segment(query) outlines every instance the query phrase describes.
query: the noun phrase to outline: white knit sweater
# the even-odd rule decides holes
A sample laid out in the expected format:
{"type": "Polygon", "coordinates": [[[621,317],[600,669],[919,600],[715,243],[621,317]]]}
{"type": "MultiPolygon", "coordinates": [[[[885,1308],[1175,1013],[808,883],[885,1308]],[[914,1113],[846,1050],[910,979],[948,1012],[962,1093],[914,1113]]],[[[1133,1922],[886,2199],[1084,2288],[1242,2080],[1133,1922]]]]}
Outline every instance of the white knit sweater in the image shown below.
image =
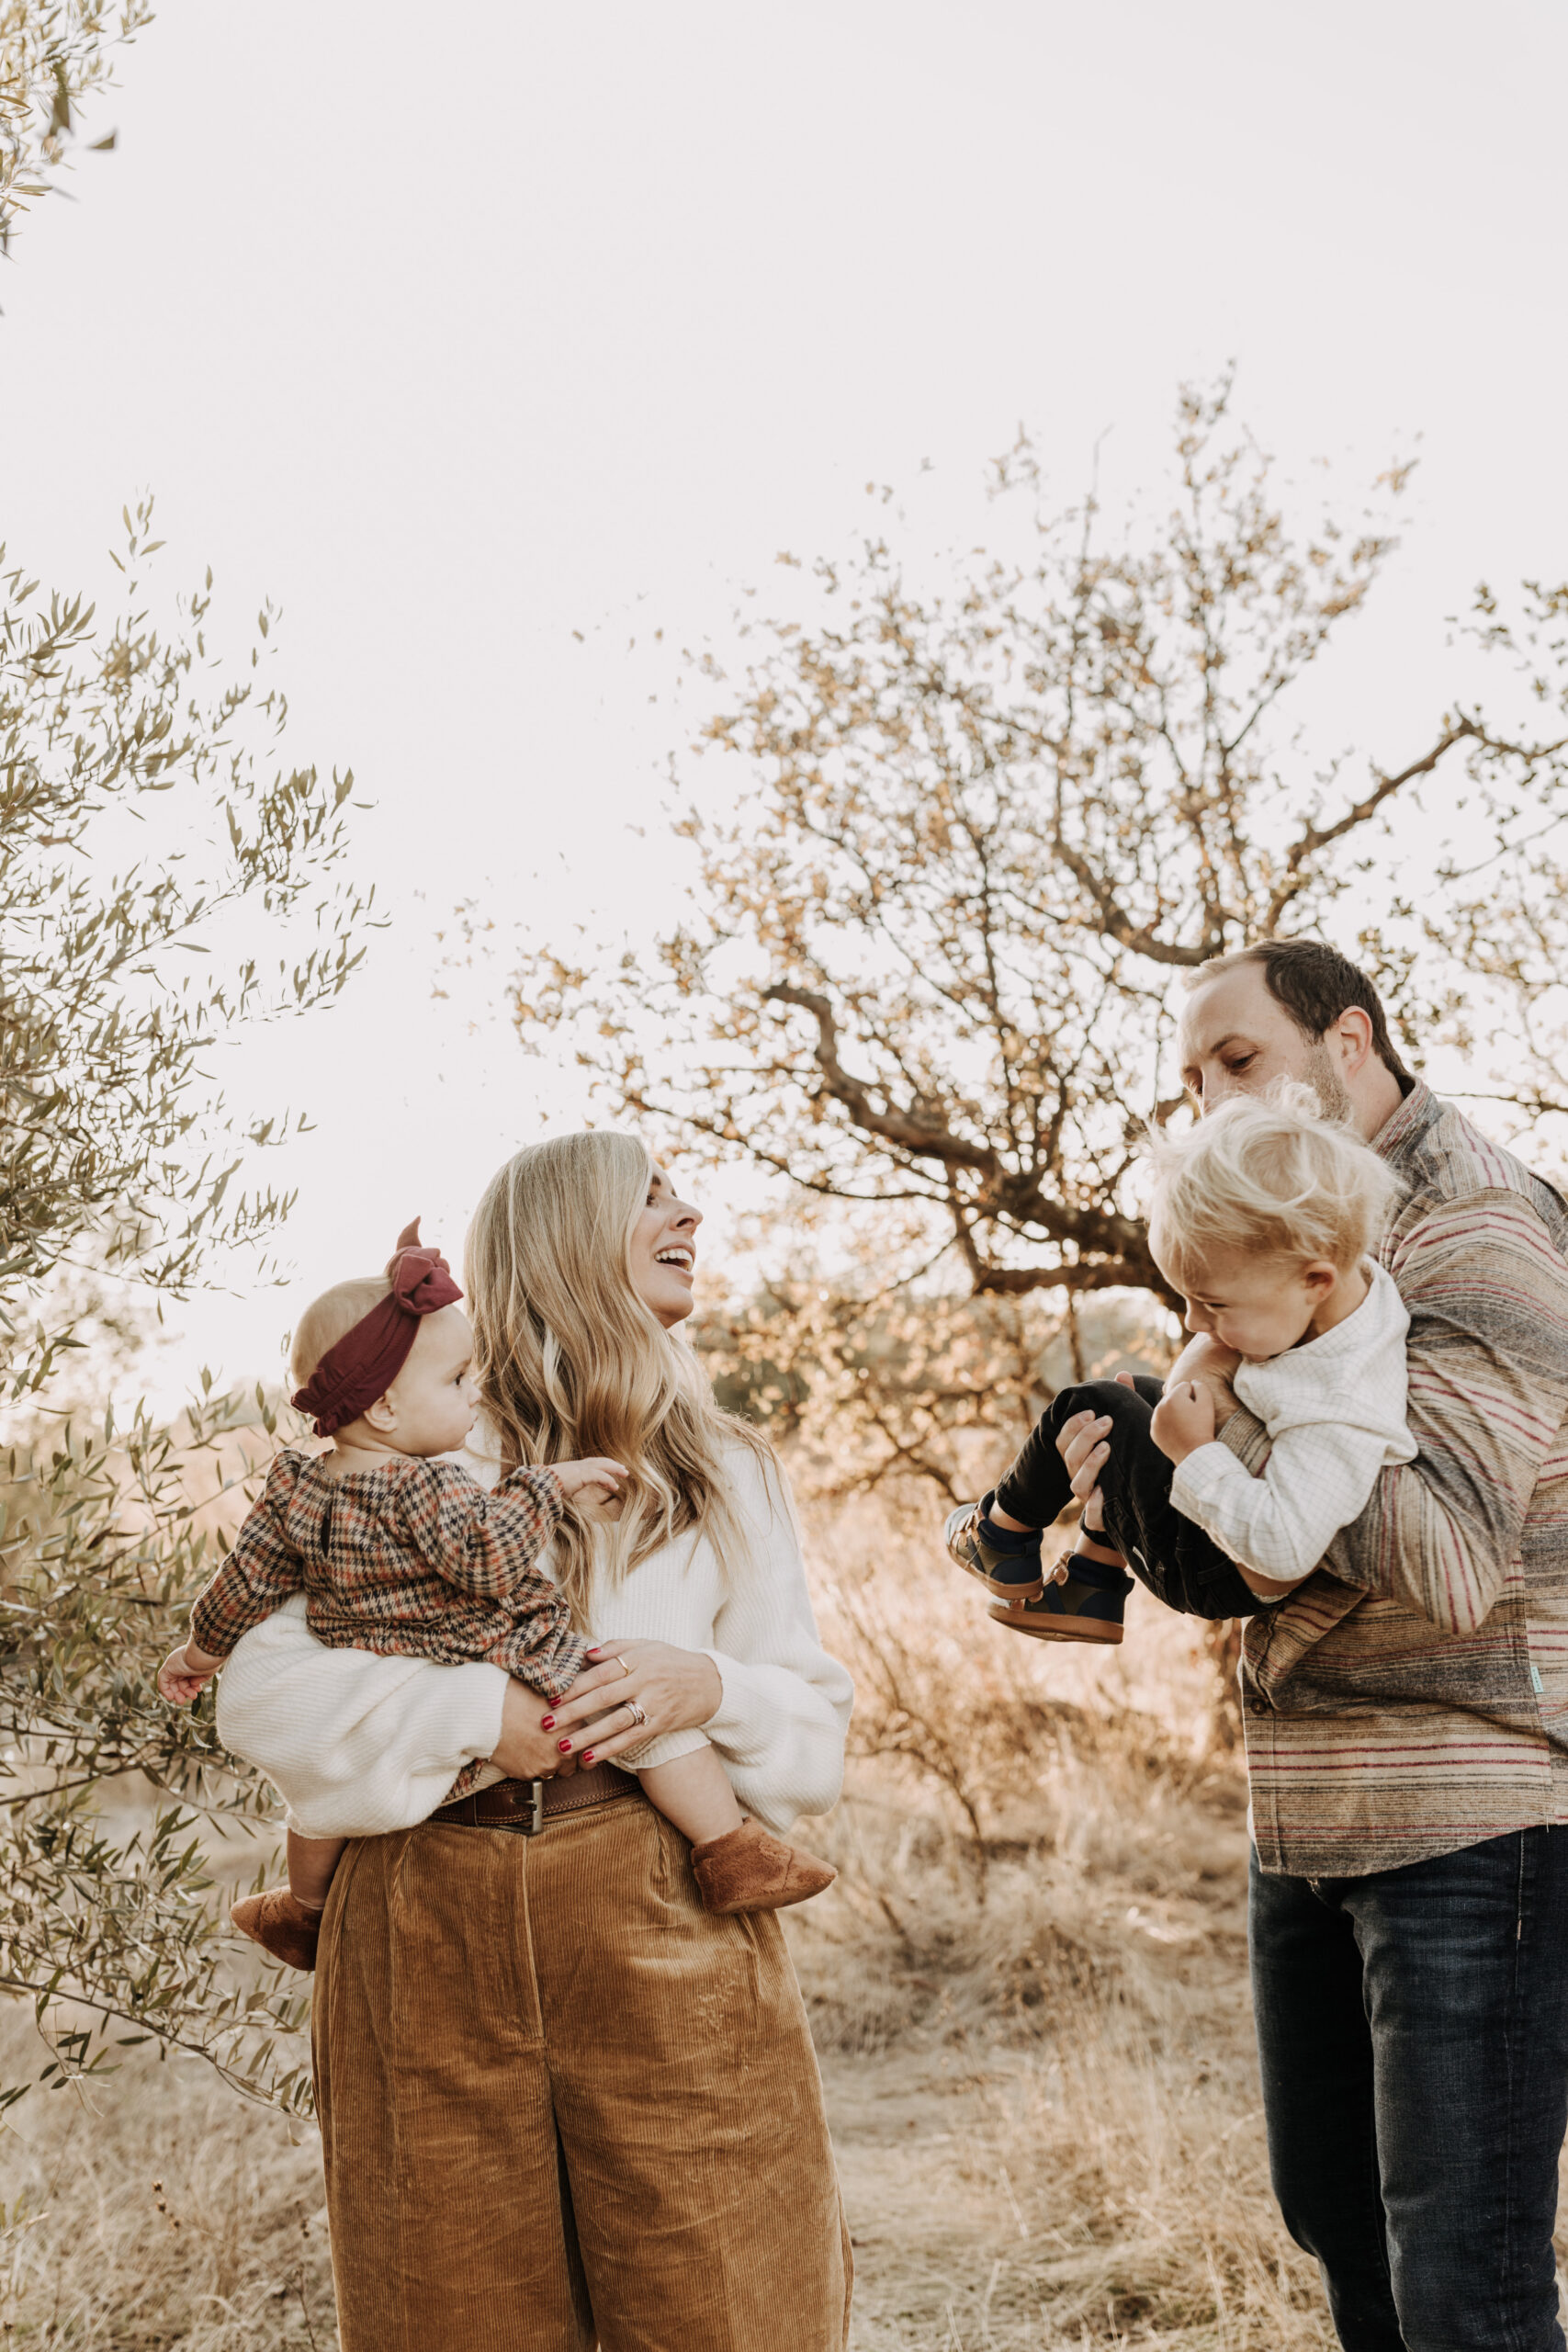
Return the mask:
{"type": "MultiPolygon", "coordinates": [[[[618,1584],[596,1583],[589,1613],[597,1639],[654,1638],[707,1654],[719,1670],[724,1696],[702,1730],[669,1735],[635,1752],[643,1767],[712,1743],[747,1810],[775,1829],[786,1829],[799,1815],[829,1811],[840,1791],[853,1687],[846,1671],[819,1646],[786,1481],[738,1445],[728,1457],[749,1552],[726,1577],[708,1541],[687,1536],[660,1550],[618,1584]]],[[[500,1739],[506,1673],[484,1662],[456,1666],[323,1646],[308,1631],[302,1596],[291,1600],[239,1642],[220,1677],[217,1727],[226,1747],[267,1773],[285,1797],[290,1826],[306,1836],[375,1835],[417,1824],[440,1804],[464,1764],[489,1756],[500,1739]]],[[[461,1457],[481,1484],[493,1485],[500,1464],[479,1453],[461,1457]]]]}

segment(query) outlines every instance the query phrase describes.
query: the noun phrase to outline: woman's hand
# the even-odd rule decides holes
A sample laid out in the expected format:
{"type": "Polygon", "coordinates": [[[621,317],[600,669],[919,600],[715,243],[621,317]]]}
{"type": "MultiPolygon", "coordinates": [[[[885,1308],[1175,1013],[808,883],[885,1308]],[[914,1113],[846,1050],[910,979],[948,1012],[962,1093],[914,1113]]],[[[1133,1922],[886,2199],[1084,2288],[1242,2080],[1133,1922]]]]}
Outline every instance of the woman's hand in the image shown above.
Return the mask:
{"type": "Polygon", "coordinates": [[[550,1703],[520,1681],[509,1679],[504,1699],[502,1737],[489,1759],[511,1778],[529,1781],[569,1775],[576,1770],[576,1758],[561,1756],[555,1737],[544,1727],[550,1703]]]}
{"type": "Polygon", "coordinates": [[[654,1640],[604,1640],[589,1652],[590,1667],[575,1680],[568,1698],[542,1719],[541,1728],[555,1732],[558,1758],[586,1765],[609,1759],[661,1734],[697,1727],[710,1720],[723,1700],[723,1683],[717,1668],[706,1655],[654,1640]]]}

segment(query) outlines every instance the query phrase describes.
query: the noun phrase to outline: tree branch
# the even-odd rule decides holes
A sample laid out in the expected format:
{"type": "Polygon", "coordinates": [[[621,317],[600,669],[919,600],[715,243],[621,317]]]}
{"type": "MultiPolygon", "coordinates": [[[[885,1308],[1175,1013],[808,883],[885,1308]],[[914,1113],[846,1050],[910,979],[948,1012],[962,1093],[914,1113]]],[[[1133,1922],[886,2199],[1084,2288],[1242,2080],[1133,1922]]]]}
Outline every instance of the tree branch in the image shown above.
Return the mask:
{"type": "Polygon", "coordinates": [[[764,990],[764,1000],[795,1005],[811,1013],[818,1028],[814,1057],[828,1093],[848,1110],[856,1125],[913,1156],[936,1159],[947,1166],[965,1166],[994,1179],[998,1171],[998,1156],[990,1147],[975,1145],[954,1136],[944,1123],[924,1114],[888,1108],[881,1112],[873,1107],[874,1083],[845,1071],[838,1054],[838,1023],[828,999],[821,993],[782,982],[764,990]]]}
{"type": "Polygon", "coordinates": [[[1306,886],[1309,877],[1304,869],[1307,860],[1370,819],[1393,795],[1415,778],[1432,772],[1454,744],[1463,740],[1483,740],[1480,729],[1467,718],[1445,733],[1427,754],[1393,776],[1378,775],[1373,790],[1328,827],[1307,826],[1286,854],[1285,876],[1271,896],[1264,933],[1270,936],[1291,900],[1306,886]]]}
{"type": "Polygon", "coordinates": [[[1074,1294],[1110,1288],[1148,1289],[1165,1304],[1174,1306],[1178,1301],[1145,1250],[1135,1257],[1106,1261],[1099,1264],[1019,1268],[983,1267],[975,1277],[976,1293],[1016,1296],[1052,1287],[1074,1294]]]}
{"type": "Polygon", "coordinates": [[[1145,927],[1134,924],[1118,902],[1109,884],[1097,876],[1086,858],[1067,843],[1058,825],[1053,831],[1053,844],[1057,855],[1100,910],[1101,933],[1127,950],[1154,962],[1190,969],[1202,963],[1224,948],[1223,932],[1210,923],[1201,943],[1189,948],[1160,939],[1145,927]]]}
{"type": "MultiPolygon", "coordinates": [[[[955,1136],[945,1123],[928,1114],[872,1107],[873,1083],[846,1071],[838,1056],[838,1022],[826,995],[781,982],[764,991],[764,1000],[793,1004],[811,1012],[818,1027],[814,1057],[827,1093],[845,1108],[855,1125],[912,1157],[937,1160],[949,1170],[949,1204],[953,1211],[959,1241],[975,1264],[968,1221],[956,1204],[951,1179],[955,1169],[969,1169],[987,1180],[989,1213],[1016,1226],[1037,1226],[1050,1240],[1149,1271],[1109,1278],[1161,1285],[1148,1256],[1143,1224],[1106,1208],[1084,1214],[1045,1195],[1035,1174],[1008,1170],[995,1149],[955,1136]]],[[[1040,1278],[1054,1283],[1061,1276],[1048,1272],[1040,1278]]],[[[1038,1282],[1029,1279],[1021,1287],[1038,1287],[1038,1282]]]]}

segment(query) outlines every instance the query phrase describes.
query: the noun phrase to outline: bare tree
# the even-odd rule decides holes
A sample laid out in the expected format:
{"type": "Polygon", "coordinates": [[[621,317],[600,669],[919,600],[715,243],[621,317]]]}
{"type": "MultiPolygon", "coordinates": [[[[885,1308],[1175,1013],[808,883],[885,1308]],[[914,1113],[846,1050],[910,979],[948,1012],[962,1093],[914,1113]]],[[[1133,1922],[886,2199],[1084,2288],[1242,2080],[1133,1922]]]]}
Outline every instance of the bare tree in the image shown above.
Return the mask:
{"type": "MultiPolygon", "coordinates": [[[[822,1199],[896,1207],[915,1240],[902,1266],[944,1259],[973,1295],[1160,1287],[1131,1182],[1141,1129],[1180,1100],[1168,1056],[1172,984],[1216,952],[1349,921],[1401,1015],[1442,1013],[1459,1036],[1470,989],[1485,986],[1495,1022],[1514,1023],[1515,1099],[1527,1113],[1562,1107],[1554,1027],[1565,937],[1558,842],[1568,759],[1562,631],[1568,592],[1529,588],[1512,624],[1482,590],[1469,632],[1522,689],[1529,723],[1503,726],[1468,699],[1436,713],[1391,768],[1314,753],[1299,741],[1292,694],[1367,597],[1393,543],[1386,515],[1292,536],[1265,456],[1231,423],[1224,386],[1180,398],[1172,510],[1142,546],[1106,544],[1095,500],[1053,519],[1027,444],[998,470],[1003,494],[1034,502],[1032,547],[1024,560],[975,558],[942,593],[917,588],[886,538],[869,538],[853,562],[816,566],[817,613],[757,628],[762,650],[706,729],[703,744],[743,762],[750,788],[738,815],[684,819],[698,856],[695,913],[663,935],[653,956],[534,951],[517,974],[513,1011],[525,1039],[564,1026],[613,1104],[688,1149],[761,1162],[822,1199]],[[1423,791],[1439,815],[1468,795],[1466,862],[1438,866],[1423,904],[1408,904],[1387,819],[1423,791]]],[[[1391,512],[1405,469],[1381,485],[1391,512]]]]}

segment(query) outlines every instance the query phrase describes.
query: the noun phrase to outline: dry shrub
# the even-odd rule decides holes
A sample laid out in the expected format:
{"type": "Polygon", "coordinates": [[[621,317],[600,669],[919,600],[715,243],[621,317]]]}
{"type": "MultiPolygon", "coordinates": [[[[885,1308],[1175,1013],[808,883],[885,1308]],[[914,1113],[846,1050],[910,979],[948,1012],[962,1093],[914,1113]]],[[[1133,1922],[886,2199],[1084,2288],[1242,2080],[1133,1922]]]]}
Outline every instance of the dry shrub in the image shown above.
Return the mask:
{"type": "Polygon", "coordinates": [[[819,1833],[842,1872],[829,1895],[788,1916],[789,1931],[823,2059],[859,2261],[856,2352],[1135,2345],[1211,2352],[1304,2352],[1334,2342],[1314,2267],[1288,2241],[1269,2188],[1245,1983],[1245,1781],[1216,1721],[1214,1669],[1200,1629],[1134,1594],[1122,1647],[1105,1651],[1029,1642],[989,1621],[983,1593],[944,1561],[936,1532],[882,1503],[812,1526],[827,1638],[853,1668],[859,1695],[847,1800],[819,1833]]]}
{"type": "Polygon", "coordinates": [[[984,2193],[1006,2168],[1010,2195],[992,2201],[986,2331],[969,2338],[957,2304],[958,2340],[1033,2347],[1084,2343],[1227,2347],[1227,2352],[1301,2352],[1334,2343],[1314,2267],[1287,2240],[1269,2193],[1255,2088],[1233,2018],[1166,2015],[1157,2031],[1127,2003],[1077,1999],[1057,2006],[1049,2048],[988,2089],[988,2117],[974,2132],[954,2170],[984,2193]]]}
{"type": "Polygon", "coordinates": [[[841,2064],[829,2058],[827,2073],[857,2252],[856,2352],[1066,2352],[1066,2346],[1156,2346],[1190,2352],[1326,2352],[1335,2341],[1314,2267],[1286,2238],[1270,2194],[1244,2019],[1233,1999],[1168,2009],[1158,2032],[1124,2003],[1064,1996],[1033,2049],[973,2056],[913,2082],[908,2064],[869,2061],[874,2102],[844,2088],[841,2064]]]}
{"type": "MultiPolygon", "coordinates": [[[[204,2066],[132,2052],[119,2075],[26,2101],[10,2114],[0,2147],[4,2234],[0,2236],[0,2323],[6,2346],[68,2346],[77,2352],[326,2352],[337,2343],[316,2135],[242,2101],[204,2066]]],[[[23,2045],[33,2036],[26,2009],[11,2004],[0,2015],[7,2061],[37,2067],[23,2045]]]]}
{"type": "MultiPolygon", "coordinates": [[[[1089,1771],[1133,1805],[1239,1788],[1239,1770],[1223,1720],[1221,1680],[1201,1622],[1175,1617],[1136,1588],[1129,1600],[1126,1641],[1116,1646],[1033,1641],[989,1618],[984,1590],[949,1562],[940,1544],[940,1521],[886,1495],[807,1511],[808,1545],[818,1572],[818,1602],[826,1642],[849,1664],[857,1686],[851,1758],[878,1766],[878,1787],[942,1793],[947,1812],[966,1829],[981,1871],[999,1842],[1072,1839],[1083,1820],[1081,1804],[1063,1813],[1063,1789],[1089,1771]]],[[[1117,1809],[1106,1804],[1099,1829],[1112,1832],[1117,1809]]]]}

